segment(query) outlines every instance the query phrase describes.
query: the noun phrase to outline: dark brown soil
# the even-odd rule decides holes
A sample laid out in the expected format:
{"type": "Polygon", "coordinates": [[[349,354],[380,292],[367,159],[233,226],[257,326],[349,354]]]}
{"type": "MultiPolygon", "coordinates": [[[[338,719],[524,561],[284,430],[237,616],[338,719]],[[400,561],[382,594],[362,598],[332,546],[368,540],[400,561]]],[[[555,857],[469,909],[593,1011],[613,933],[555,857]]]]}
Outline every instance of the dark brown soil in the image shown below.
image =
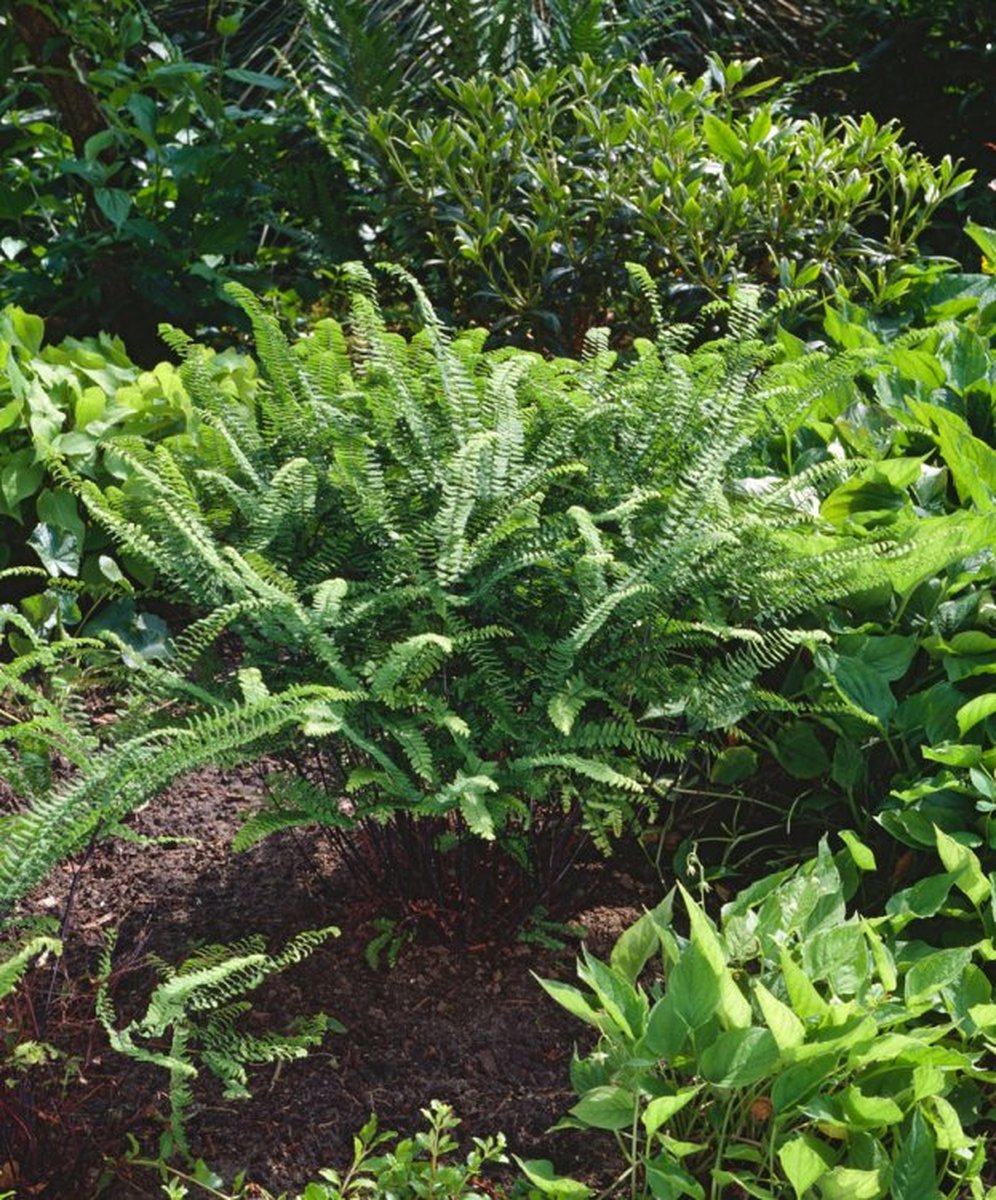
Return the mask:
{"type": "MultiPolygon", "coordinates": [[[[163,1070],[137,1064],[111,1051],[93,1015],[94,967],[107,930],[119,928],[112,992],[123,1020],[143,1009],[152,977],[143,960],[149,951],[178,963],[198,944],[234,941],[255,930],[275,948],[299,930],[336,924],[343,934],[254,993],[254,1019],[262,1027],[281,1029],[294,1017],[323,1010],[347,1026],[306,1059],[254,1072],[252,1100],[224,1103],[213,1080],[202,1076],[196,1083],[197,1108],[189,1129],[193,1150],[228,1180],[239,1170],[275,1191],[295,1191],[322,1166],[345,1166],[354,1133],[373,1110],[384,1127],[408,1134],[423,1125],[418,1111],[435,1098],[452,1103],[467,1138],[503,1131],[517,1155],[553,1158],[561,1171],[610,1179],[618,1165],[610,1139],[544,1133],[571,1105],[568,1066],[574,1041],[585,1042],[587,1029],[545,997],[530,973],[571,978],[579,943],[570,940],[559,949],[517,942],[433,943],[432,929],[403,949],[395,969],[371,969],[364,958],[378,906],[357,898],[351,877],[308,834],[277,834],[241,856],[231,854],[228,842],[258,788],[255,773],[207,773],[179,784],[133,818],[132,827],[144,836],[196,838],[177,846],[141,846],[117,840],[100,844],[82,870],[67,930],[65,955],[56,972],[35,970],[31,986],[21,991],[15,1018],[29,1036],[36,1032],[69,1056],[54,1069],[32,1072],[33,1090],[7,1093],[7,1134],[20,1165],[18,1196],[131,1198],[161,1195],[157,1178],[123,1162],[127,1134],[133,1134],[144,1152],[155,1152],[166,1102],[163,1070]]],[[[662,890],[641,856],[577,866],[557,913],[583,925],[592,952],[606,955],[614,939],[662,890]]],[[[68,864],[35,900],[40,910],[61,913],[75,868],[68,864]]]]}

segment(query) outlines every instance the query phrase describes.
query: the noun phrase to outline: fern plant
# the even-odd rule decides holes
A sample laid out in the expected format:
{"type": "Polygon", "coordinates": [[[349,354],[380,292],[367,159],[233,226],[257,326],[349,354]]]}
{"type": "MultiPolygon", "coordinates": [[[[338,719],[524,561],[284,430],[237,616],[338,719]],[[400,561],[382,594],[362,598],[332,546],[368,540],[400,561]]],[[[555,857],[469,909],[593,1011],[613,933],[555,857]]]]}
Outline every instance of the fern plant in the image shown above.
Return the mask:
{"type": "Polygon", "coordinates": [[[239,1021],[252,1007],[243,995],[261,985],[269,975],[304,959],[339,930],[332,926],[295,935],[277,955],[267,955],[263,937],[254,934],[234,945],[211,945],[200,948],[177,968],[153,957],[161,979],[152,992],[144,1015],[119,1028],[108,985],[116,936],[107,939],[100,964],[97,1013],[115,1050],[135,1060],[164,1068],[169,1076],[169,1122],[160,1147],[161,1157],[166,1161],[176,1153],[191,1159],[185,1124],[193,1101],[191,1082],[198,1076],[197,1060],[222,1082],[227,1100],[249,1097],[247,1066],[301,1058],[331,1030],[345,1032],[342,1025],[322,1012],[297,1022],[291,1032],[252,1034],[239,1028],[239,1021]],[[160,1049],[160,1041],[168,1035],[168,1049],[160,1049]]]}
{"type": "MultiPolygon", "coordinates": [[[[757,335],[758,317],[748,291],[729,314],[730,336],[689,350],[691,330],[636,343],[634,362],[620,369],[602,331],[591,332],[583,361],[552,360],[519,350],[484,351],[482,330],[449,337],[412,280],[425,328],[409,342],[385,328],[368,275],[356,267],[350,328],[325,320],[292,347],[250,293],[236,291],[251,320],[266,381],[250,406],[212,385],[200,347],[171,331],[200,428],[187,443],[114,445],[130,470],[124,485],[104,489],[53,464],[120,546],[152,567],[169,597],[203,614],[175,640],[169,660],[135,668],[136,709],[72,778],[12,820],[0,859],[0,906],[8,905],[44,875],[51,863],[114,824],[177,775],[200,766],[276,753],[287,765],[236,839],[241,850],[276,829],[315,823],[337,831],[354,860],[378,854],[377,831],[398,820],[432,830],[432,848],[470,832],[535,868],[537,832],[576,821],[602,846],[655,805],[661,788],[699,739],[757,709],[783,705],[763,686],[765,670],[821,639],[813,624],[821,605],[890,580],[904,551],[896,529],[854,543],[820,522],[799,494],[833,487],[846,466],[759,488],[738,487],[755,433],[773,419],[786,426],[830,389],[846,386],[866,352],[807,357],[776,367],[757,335]],[[240,635],[240,669],[204,657],[224,629],[240,635]]],[[[945,558],[937,537],[913,548],[917,560],[945,558]]],[[[636,273],[652,307],[656,297],[645,273],[636,273]]],[[[576,837],[552,838],[568,854],[576,837]]]]}

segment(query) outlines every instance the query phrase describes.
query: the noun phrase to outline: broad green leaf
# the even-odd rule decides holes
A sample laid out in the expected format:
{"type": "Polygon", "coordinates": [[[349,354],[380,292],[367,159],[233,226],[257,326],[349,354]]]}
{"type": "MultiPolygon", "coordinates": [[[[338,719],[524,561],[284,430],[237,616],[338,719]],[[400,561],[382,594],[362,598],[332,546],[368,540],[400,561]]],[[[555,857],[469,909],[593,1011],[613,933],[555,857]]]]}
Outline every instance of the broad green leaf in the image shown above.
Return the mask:
{"type": "Polygon", "coordinates": [[[784,726],[775,739],[775,752],[777,759],[789,774],[798,779],[816,778],[827,773],[830,766],[830,761],[826,751],[816,734],[811,724],[797,721],[784,726]]]}
{"type": "Polygon", "coordinates": [[[642,1114],[641,1119],[649,1137],[655,1134],[662,1125],[669,1121],[691,1101],[697,1096],[701,1089],[701,1085],[680,1089],[675,1095],[656,1097],[648,1103],[642,1114]]]}
{"type": "Polygon", "coordinates": [[[980,249],[984,257],[983,265],[991,272],[996,270],[996,230],[980,225],[972,221],[968,221],[965,226],[965,232],[976,244],[980,249]]]}
{"type": "Polygon", "coordinates": [[[643,1035],[647,1016],[647,1001],[624,976],[616,973],[584,948],[582,952],[584,961],[578,964],[578,977],[590,987],[619,1029],[636,1039],[643,1035]]]}
{"type": "Polygon", "coordinates": [[[650,1054],[663,1059],[669,1060],[675,1057],[683,1048],[688,1040],[689,1032],[688,1028],[675,1010],[673,998],[668,994],[653,1005],[648,1016],[647,1028],[640,1046],[650,1054]]]}
{"type": "Polygon", "coordinates": [[[855,995],[868,980],[870,967],[867,945],[862,931],[859,925],[852,923],[840,926],[819,929],[806,940],[802,947],[803,968],[812,980],[827,979],[838,996],[855,995]]]}
{"type": "Polygon", "coordinates": [[[746,148],[732,128],[713,114],[707,113],[703,118],[703,131],[707,144],[716,156],[724,161],[734,164],[742,162],[746,153],[746,148]]]}
{"type": "Polygon", "coordinates": [[[102,576],[109,582],[113,584],[128,587],[128,582],[120,567],[114,559],[107,555],[100,555],[98,558],[98,567],[102,576]]]}
{"type": "Polygon", "coordinates": [[[996,1033],[996,1004],[988,1002],[971,1006],[969,1010],[969,1015],[977,1027],[991,1036],[996,1033]]]}
{"type": "Polygon", "coordinates": [[[920,474],[920,460],[894,460],[879,464],[836,488],[821,504],[820,515],[839,527],[850,519],[861,519],[866,523],[873,518],[896,512],[908,505],[906,490],[920,474]],[[906,464],[906,472],[899,472],[892,468],[898,463],[906,464]]]}
{"type": "Polygon", "coordinates": [[[710,773],[711,782],[723,785],[728,785],[740,782],[756,774],[758,767],[758,757],[755,751],[747,746],[738,745],[726,748],[715,758],[710,773]]]}
{"type": "Polygon", "coordinates": [[[652,911],[644,913],[620,935],[613,947],[610,957],[610,965],[614,971],[622,974],[631,983],[635,984],[646,964],[658,949],[659,943],[657,920],[670,910],[670,901],[666,900],[652,911]]]}
{"type": "Polygon", "coordinates": [[[919,1109],[915,1109],[901,1142],[899,1152],[894,1161],[891,1184],[891,1200],[936,1200],[940,1195],[937,1183],[937,1168],[934,1139],[919,1109]]]}
{"type": "Polygon", "coordinates": [[[634,1093],[622,1087],[609,1085],[593,1088],[582,1097],[580,1101],[569,1110],[577,1119],[594,1128],[613,1131],[632,1127],[637,1098],[634,1093]]]}
{"type": "Polygon", "coordinates": [[[830,672],[832,681],[838,692],[859,710],[871,716],[883,727],[887,725],[896,709],[896,700],[886,680],[873,668],[860,660],[843,656],[828,656],[831,663],[830,672]]]}
{"type": "MultiPolygon", "coordinates": [[[[820,1036],[793,1048],[785,1051],[785,1061],[795,1064],[812,1062],[828,1054],[839,1054],[847,1049],[857,1060],[879,1034],[874,1016],[851,1016],[840,1027],[830,1026],[820,1031],[820,1036]],[[840,1032],[835,1032],[835,1028],[839,1028],[840,1032]]],[[[832,1006],[829,1010],[830,1014],[839,1013],[838,1007],[832,1006]]]]}
{"type": "Polygon", "coordinates": [[[936,1094],[924,1107],[935,1134],[937,1148],[946,1151],[957,1151],[965,1149],[973,1145],[973,1139],[966,1134],[957,1111],[946,1098],[936,1094]]]}
{"type": "Polygon", "coordinates": [[[75,499],[71,493],[63,491],[55,492],[46,488],[37,496],[36,509],[39,521],[65,531],[72,533],[81,547],[84,542],[86,528],[83,521],[80,517],[75,499]]]}
{"type": "Polygon", "coordinates": [[[989,358],[987,341],[965,326],[961,326],[943,339],[936,352],[947,373],[946,384],[962,395],[973,384],[987,379],[989,358]]]}
{"type": "Polygon", "coordinates": [[[67,530],[45,523],[38,523],[27,541],[51,575],[75,577],[78,573],[81,557],[81,549],[79,540],[75,534],[67,530]]]}
{"type": "Polygon", "coordinates": [[[684,948],[677,963],[668,977],[668,993],[672,998],[675,1012],[689,1028],[694,1029],[706,1024],[716,1012],[721,999],[721,977],[702,949],[693,942],[684,948]]]}
{"type": "Polygon", "coordinates": [[[116,231],[120,231],[130,212],[132,200],[128,192],[118,188],[96,187],[94,191],[94,198],[102,213],[114,227],[116,231]]]}
{"type": "Polygon", "coordinates": [[[664,1155],[648,1162],[646,1170],[647,1181],[653,1200],[682,1200],[685,1196],[695,1200],[705,1200],[705,1191],[701,1184],[684,1168],[664,1155]]]}
{"type": "Polygon", "coordinates": [[[726,955],[719,938],[709,919],[683,887],[678,886],[684,900],[690,923],[690,940],[702,953],[719,978],[720,984],[720,995],[716,1011],[726,1028],[746,1028],[750,1026],[752,1017],[750,1004],[738,987],[727,964],[726,955]]]}
{"type": "Polygon", "coordinates": [[[937,851],[946,870],[954,876],[954,883],[973,904],[979,905],[991,895],[991,884],[982,870],[980,861],[972,850],[935,826],[937,851]]]}
{"type": "MultiPolygon", "coordinates": [[[[710,1175],[713,1180],[724,1187],[724,1194],[729,1194],[729,1188],[735,1188],[755,1200],[778,1200],[774,1194],[749,1177],[723,1168],[715,1168],[710,1171],[710,1175]]],[[[728,1147],[728,1155],[732,1156],[732,1152],[728,1147]]]]}
{"type": "Polygon", "coordinates": [[[805,1028],[802,1022],[790,1008],[772,994],[759,980],[754,983],[754,991],[765,1021],[772,1033],[780,1051],[799,1045],[805,1040],[805,1028]]]}
{"type": "Polygon", "coordinates": [[[905,554],[879,560],[875,568],[876,575],[885,574],[899,594],[909,594],[918,585],[936,574],[950,563],[966,558],[996,543],[996,518],[993,514],[979,515],[964,510],[943,516],[922,518],[909,529],[904,538],[905,554]]]}
{"type": "Polygon", "coordinates": [[[923,384],[932,389],[942,386],[945,381],[945,374],[938,360],[934,355],[923,349],[899,346],[891,350],[889,357],[906,378],[923,384]]]}
{"type": "Polygon", "coordinates": [[[822,1200],[877,1200],[885,1195],[886,1179],[884,1170],[863,1170],[839,1166],[834,1168],[818,1180],[817,1187],[822,1200]]]}
{"type": "Polygon", "coordinates": [[[974,744],[955,742],[945,742],[935,746],[925,745],[920,747],[921,753],[925,759],[947,765],[962,768],[967,768],[978,764],[982,757],[982,747],[974,744]]]}
{"type": "Polygon", "coordinates": [[[972,958],[972,949],[965,947],[953,948],[935,951],[916,961],[910,968],[905,977],[904,996],[907,1004],[914,1005],[927,999],[945,987],[955,983],[962,975],[972,958]]]}
{"type": "Polygon", "coordinates": [[[23,405],[23,401],[16,399],[8,402],[0,406],[0,433],[14,426],[20,421],[23,405]]]}
{"type": "Polygon", "coordinates": [[[700,1068],[703,1076],[715,1086],[725,1088],[738,1088],[750,1086],[771,1075],[779,1065],[780,1055],[777,1043],[769,1030],[759,1027],[727,1029],[702,1051],[700,1058],[700,1068]]]}
{"type": "Polygon", "coordinates": [[[895,682],[905,675],[920,645],[918,638],[914,636],[894,635],[883,635],[869,636],[859,635],[857,650],[850,650],[852,639],[846,636],[840,639],[843,653],[858,658],[877,672],[886,681],[895,682]]]}
{"type": "Polygon", "coordinates": [[[587,1200],[593,1193],[587,1185],[569,1178],[556,1176],[552,1164],[547,1160],[530,1160],[524,1161],[513,1154],[516,1163],[528,1180],[538,1191],[557,1200],[587,1200]]]}
{"type": "Polygon", "coordinates": [[[808,1061],[791,1065],[779,1074],[772,1087],[771,1096],[774,1111],[779,1114],[789,1112],[832,1078],[836,1065],[836,1054],[824,1054],[808,1061]]]}
{"type": "Polygon", "coordinates": [[[832,1153],[817,1139],[810,1135],[803,1134],[785,1143],[779,1148],[777,1153],[780,1165],[799,1200],[803,1197],[814,1184],[825,1174],[832,1164],[832,1153]]]}
{"type": "Polygon", "coordinates": [[[912,1075],[912,1091],[914,1103],[930,1097],[934,1097],[944,1091],[946,1086],[946,1076],[944,1071],[934,1063],[922,1063],[914,1068],[912,1075]]]}
{"type": "Polygon", "coordinates": [[[942,457],[950,471],[963,507],[972,504],[982,512],[992,509],[996,487],[996,451],[973,435],[965,419],[949,409],[923,401],[909,399],[909,408],[916,418],[936,430],[942,457]]]}
{"type": "Polygon", "coordinates": [[[791,957],[783,947],[780,951],[780,963],[782,975],[793,1011],[803,1019],[811,1017],[822,1017],[827,1009],[827,1005],[806,973],[791,957]]]}
{"type": "Polygon", "coordinates": [[[873,851],[850,830],[842,830],[839,835],[847,847],[856,866],[862,871],[874,871],[878,869],[873,851]]]}
{"type": "Polygon", "coordinates": [[[224,73],[227,78],[251,87],[274,91],[285,90],[288,86],[288,82],[280,77],[244,68],[231,67],[225,69],[224,73]]]}
{"type": "Polygon", "coordinates": [[[125,106],[132,116],[138,129],[150,139],[155,137],[157,120],[157,110],[155,101],[152,97],[139,93],[134,93],[128,100],[125,106]]]}
{"type": "Polygon", "coordinates": [[[13,453],[0,470],[0,491],[9,510],[16,513],[19,503],[36,492],[44,479],[45,471],[42,465],[34,461],[34,454],[30,449],[13,453]]]}
{"type": "Polygon", "coordinates": [[[843,1092],[841,1099],[844,1112],[851,1124],[861,1128],[870,1129],[897,1124],[903,1119],[904,1114],[902,1109],[891,1097],[865,1094],[858,1085],[850,1085],[843,1092]]]}
{"type": "Polygon", "coordinates": [[[877,931],[874,923],[870,920],[862,918],[859,923],[868,942],[879,978],[886,993],[891,993],[897,988],[898,978],[894,958],[889,948],[877,931]]]}
{"type": "Polygon", "coordinates": [[[942,908],[948,897],[956,876],[950,872],[940,875],[933,875],[919,881],[911,887],[895,893],[886,903],[886,912],[890,915],[898,915],[906,912],[917,917],[927,917],[935,915],[942,908]]]}
{"type": "Polygon", "coordinates": [[[598,1029],[603,1028],[603,1018],[578,988],[558,981],[542,979],[534,974],[534,977],[546,993],[555,1001],[574,1016],[598,1029]]]}
{"type": "Polygon", "coordinates": [[[960,733],[964,735],[981,722],[985,720],[996,712],[996,692],[990,692],[974,698],[962,706],[957,713],[957,721],[960,733]]]}
{"type": "Polygon", "coordinates": [[[44,321],[40,316],[26,312],[18,307],[12,306],[7,312],[13,336],[19,344],[29,351],[32,356],[38,355],[43,343],[45,326],[44,321]]]}

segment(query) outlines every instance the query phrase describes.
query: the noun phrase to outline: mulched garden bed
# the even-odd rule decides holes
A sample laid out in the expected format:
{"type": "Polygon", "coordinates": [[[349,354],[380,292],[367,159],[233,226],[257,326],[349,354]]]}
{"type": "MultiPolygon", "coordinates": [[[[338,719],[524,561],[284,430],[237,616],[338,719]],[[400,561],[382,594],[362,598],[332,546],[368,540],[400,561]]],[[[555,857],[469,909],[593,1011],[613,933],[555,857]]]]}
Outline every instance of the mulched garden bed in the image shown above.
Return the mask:
{"type": "MultiPolygon", "coordinates": [[[[261,786],[256,770],[209,772],[184,780],[136,815],[130,824],[139,835],[196,839],[176,846],[141,846],[116,839],[98,846],[81,872],[68,927],[64,958],[55,970],[35,970],[10,1015],[24,1030],[44,1021],[40,1034],[69,1057],[30,1074],[31,1088],[7,1091],[7,1136],[20,1173],[18,1196],[131,1199],[161,1195],[156,1177],[125,1163],[126,1134],[135,1135],[144,1153],[155,1151],[166,1101],[163,1072],[114,1054],[93,1015],[95,965],[108,929],[119,928],[112,993],[123,1021],[144,1008],[153,977],[144,960],[149,951],[177,963],[198,944],[234,941],[258,930],[274,949],[299,930],[336,924],[343,935],[253,993],[254,1017],[262,1027],[281,1028],[294,1016],[324,1011],[347,1026],[306,1059],[255,1071],[251,1101],[222,1103],[219,1087],[204,1072],[196,1084],[197,1109],[188,1129],[193,1150],[228,1180],[239,1170],[276,1192],[296,1190],[323,1165],[346,1166],[355,1132],[375,1110],[382,1126],[409,1135],[424,1124],[419,1111],[435,1098],[453,1104],[465,1139],[503,1130],[513,1151],[523,1157],[553,1157],[559,1170],[606,1183],[621,1166],[609,1138],[545,1132],[572,1104],[567,1070],[573,1045],[587,1040],[587,1029],[546,998],[530,973],[572,979],[578,942],[568,938],[561,948],[484,938],[471,944],[434,937],[431,927],[402,950],[396,967],[371,969],[363,954],[375,932],[376,902],[357,897],[354,882],[316,837],[297,833],[272,836],[247,853],[233,856],[227,845],[261,786]]],[[[554,915],[583,926],[592,952],[605,956],[619,933],[662,893],[662,886],[638,849],[606,861],[590,859],[574,868],[554,915]]],[[[76,868],[67,864],[33,900],[39,911],[61,912],[76,868]]]]}

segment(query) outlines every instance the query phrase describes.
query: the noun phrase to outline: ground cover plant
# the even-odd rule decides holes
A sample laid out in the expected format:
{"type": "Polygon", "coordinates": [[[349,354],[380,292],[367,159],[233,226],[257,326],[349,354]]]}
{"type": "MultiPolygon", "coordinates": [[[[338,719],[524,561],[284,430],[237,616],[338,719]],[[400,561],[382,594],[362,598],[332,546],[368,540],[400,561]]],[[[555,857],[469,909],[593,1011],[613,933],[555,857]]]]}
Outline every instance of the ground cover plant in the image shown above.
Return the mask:
{"type": "MultiPolygon", "coordinates": [[[[571,1078],[579,1099],[562,1125],[614,1132],[627,1165],[616,1184],[620,1195],[665,1197],[818,1195],[824,1200],[857,1196],[984,1195],[981,1175],[987,1156],[985,1133],[967,1134],[962,1122],[979,1124],[986,1081],[991,985],[983,970],[985,959],[972,945],[941,949],[902,934],[913,915],[870,919],[844,913],[856,868],[875,870],[874,855],[852,836],[836,859],[824,843],[817,858],[799,868],[760,880],[723,908],[721,932],[687,891],[680,894],[690,924],[688,938],[675,937],[671,914],[674,896],[630,928],[615,946],[609,964],[586,954],[577,971],[586,991],[545,979],[543,986],[555,1000],[600,1033],[594,1051],[572,1061],[571,1078]],[[638,981],[648,960],[660,953],[665,961],[665,983],[647,994],[638,981]]],[[[966,876],[959,876],[959,887],[974,892],[966,876]]]]}

